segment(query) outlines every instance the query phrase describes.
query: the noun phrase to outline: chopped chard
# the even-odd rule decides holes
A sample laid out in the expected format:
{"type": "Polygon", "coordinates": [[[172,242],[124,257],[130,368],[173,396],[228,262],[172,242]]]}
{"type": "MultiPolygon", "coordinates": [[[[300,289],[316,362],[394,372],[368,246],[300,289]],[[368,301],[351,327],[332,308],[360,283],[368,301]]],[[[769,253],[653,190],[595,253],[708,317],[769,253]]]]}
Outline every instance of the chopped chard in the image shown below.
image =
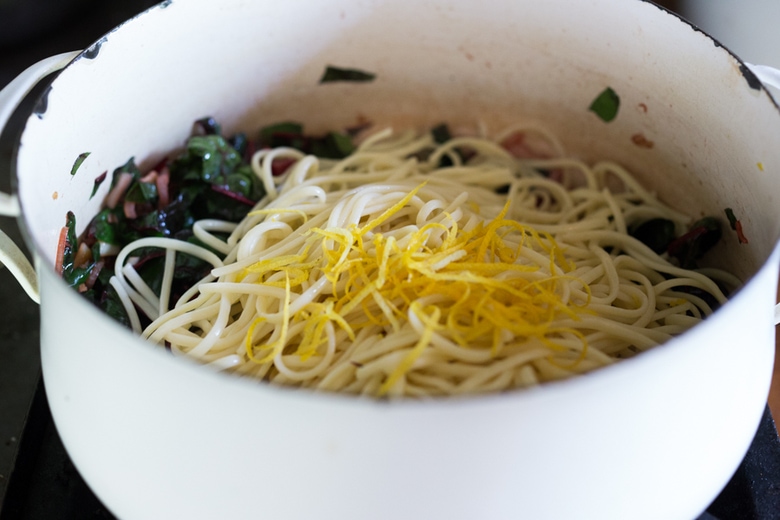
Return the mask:
{"type": "Polygon", "coordinates": [[[205,135],[221,135],[221,128],[220,126],[213,117],[206,117],[195,121],[195,127],[201,131],[205,135]]]}
{"type": "Polygon", "coordinates": [[[451,134],[448,125],[442,123],[438,125],[431,130],[431,133],[434,139],[437,144],[441,144],[445,143],[451,139],[451,134]]]}
{"type": "Polygon", "coordinates": [[[589,108],[593,112],[604,122],[611,122],[617,116],[620,104],[620,99],[616,92],[611,87],[607,87],[594,99],[589,108]]]}
{"type": "Polygon", "coordinates": [[[79,155],[76,159],[72,167],[70,172],[71,176],[74,176],[83,163],[92,152],[84,152],[79,155]]]}
{"type": "Polygon", "coordinates": [[[731,229],[737,233],[738,240],[740,244],[747,244],[748,240],[743,231],[741,222],[735,215],[732,208],[726,208],[725,213],[729,222],[731,229]]]}
{"type": "MultiPolygon", "coordinates": [[[[192,224],[199,219],[210,217],[239,223],[265,194],[263,183],[253,172],[250,162],[252,153],[265,147],[290,146],[325,157],[342,158],[352,153],[355,149],[350,135],[334,132],[318,136],[304,135],[302,124],[286,122],[263,128],[256,139],[248,139],[245,134],[236,134],[228,138],[221,136],[220,124],[208,116],[195,122],[193,134],[187,141],[184,150],[175,157],[161,161],[143,174],[132,158],[113,171],[110,190],[104,201],[104,206],[91,221],[78,242],[75,232],[75,216],[69,212],[62,231],[58,248],[57,266],[66,282],[75,287],[87,298],[119,322],[129,326],[129,319],[117,294],[109,282],[114,273],[114,258],[122,246],[142,237],[170,237],[199,243],[192,234],[192,224]]],[[[177,254],[173,298],[177,298],[206,275],[211,268],[209,264],[185,254],[177,254]]],[[[152,288],[159,287],[162,282],[164,256],[157,250],[138,262],[139,273],[152,288]]],[[[296,159],[281,157],[272,162],[272,172],[277,175],[284,173],[295,163],[296,159]]],[[[95,195],[107,176],[107,171],[96,178],[91,197],[95,195]]],[[[75,170],[88,154],[82,154],[75,170]]]]}
{"type": "MultiPolygon", "coordinates": [[[[79,248],[75,229],[76,225],[75,215],[69,211],[66,216],[66,224],[63,229],[58,250],[58,257],[61,261],[61,271],[63,279],[72,287],[77,287],[83,283],[89,278],[91,270],[94,264],[85,259],[92,256],[83,252],[79,255],[79,248]]],[[[89,251],[88,245],[86,250],[89,251]]]]}
{"type": "Polygon", "coordinates": [[[319,81],[319,84],[333,82],[369,82],[374,80],[376,76],[375,74],[357,69],[335,67],[329,65],[326,68],[322,76],[319,81]]]}
{"type": "Polygon", "coordinates": [[[748,244],[749,242],[743,231],[741,221],[737,221],[735,230],[737,234],[739,243],[742,244],[748,244]]]}
{"type": "Polygon", "coordinates": [[[673,221],[661,218],[655,218],[642,223],[629,231],[630,235],[639,240],[659,255],[666,251],[672,241],[676,238],[675,231],[675,225],[673,221]]]}
{"type": "Polygon", "coordinates": [[[737,219],[732,209],[733,208],[725,208],[725,213],[729,222],[730,226],[732,230],[736,230],[736,224],[738,220],[737,219]]]}
{"type": "Polygon", "coordinates": [[[259,135],[261,144],[272,148],[279,145],[274,144],[276,139],[281,139],[297,137],[302,137],[303,133],[303,128],[300,123],[292,122],[283,122],[271,125],[270,125],[260,130],[259,135]]]}
{"type": "Polygon", "coordinates": [[[95,178],[93,188],[89,198],[90,200],[94,197],[97,192],[99,188],[105,180],[107,176],[107,171],[104,171],[102,174],[95,178]]]}
{"type": "Polygon", "coordinates": [[[719,221],[712,217],[706,217],[694,223],[690,228],[688,232],[677,238],[670,243],[667,249],[668,254],[677,259],[681,267],[688,269],[692,269],[696,267],[696,262],[719,241],[722,235],[721,226],[719,221]]]}
{"type": "Polygon", "coordinates": [[[341,159],[351,154],[355,149],[352,139],[349,134],[344,134],[336,132],[330,132],[324,135],[318,136],[304,135],[302,124],[294,122],[283,122],[263,128],[259,134],[261,146],[270,148],[281,147],[289,147],[324,158],[341,159]]]}

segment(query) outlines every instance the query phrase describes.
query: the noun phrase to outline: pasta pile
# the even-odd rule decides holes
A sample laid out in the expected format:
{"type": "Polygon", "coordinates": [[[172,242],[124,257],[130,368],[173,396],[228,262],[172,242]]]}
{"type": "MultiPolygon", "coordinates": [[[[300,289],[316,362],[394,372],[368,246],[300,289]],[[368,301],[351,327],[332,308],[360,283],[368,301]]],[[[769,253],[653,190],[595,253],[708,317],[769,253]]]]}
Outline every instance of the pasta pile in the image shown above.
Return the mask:
{"type": "Polygon", "coordinates": [[[708,269],[707,274],[681,269],[628,234],[630,225],[653,218],[671,219],[683,231],[690,219],[659,202],[616,163],[603,162],[590,166],[566,156],[555,138],[539,128],[515,127],[493,138],[459,137],[438,145],[430,133],[406,132],[396,137],[388,130],[367,138],[352,155],[340,161],[321,159],[287,147],[258,151],[252,157],[252,169],[263,180],[267,195],[240,224],[203,220],[194,225],[195,236],[221,256],[192,244],[164,238],[144,238],[125,247],[118,256],[112,285],[120,296],[136,330],[152,342],[168,345],[173,353],[193,357],[214,368],[280,384],[374,396],[419,397],[502,391],[559,379],[603,367],[664,342],[690,328],[712,312],[711,306],[687,287],[704,291],[720,304],[726,300],[714,278],[726,286],[740,283],[728,274],[708,269]],[[192,254],[212,264],[212,274],[176,302],[169,302],[175,254],[192,254]],[[133,252],[150,246],[166,249],[165,275],[160,295],[149,289],[133,269],[133,252]],[[518,130],[542,140],[557,158],[519,159],[498,144],[518,130]],[[271,163],[281,157],[294,160],[283,176],[272,176],[271,163]],[[141,309],[153,322],[142,331],[135,307],[141,309]]]}

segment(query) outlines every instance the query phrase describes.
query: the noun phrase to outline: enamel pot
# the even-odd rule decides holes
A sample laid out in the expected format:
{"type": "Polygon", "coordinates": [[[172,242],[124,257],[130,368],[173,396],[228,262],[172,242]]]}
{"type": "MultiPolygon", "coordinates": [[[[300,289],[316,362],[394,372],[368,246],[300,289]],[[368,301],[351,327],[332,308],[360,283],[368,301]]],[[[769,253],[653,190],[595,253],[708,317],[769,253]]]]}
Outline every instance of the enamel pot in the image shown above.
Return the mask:
{"type": "Polygon", "coordinates": [[[749,67],[700,30],[650,2],[635,0],[483,0],[289,0],[282,2],[169,0],[125,23],[83,52],[57,57],[33,67],[0,94],[5,118],[21,95],[45,72],[64,66],[25,123],[15,158],[16,193],[1,200],[5,214],[18,214],[34,255],[35,270],[27,269],[6,240],[4,258],[35,298],[40,288],[42,366],[46,390],[58,432],[76,467],[100,499],[120,518],[415,519],[507,519],[511,518],[690,519],[699,514],[726,484],[749,447],[765,405],[772,371],[780,221],[780,113],[758,76],[771,81],[772,70],[749,67]],[[97,177],[134,157],[148,166],[184,143],[194,120],[213,115],[229,133],[283,120],[302,120],[311,131],[339,128],[367,120],[403,127],[449,123],[483,124],[494,131],[522,119],[539,122],[558,134],[571,153],[588,161],[607,158],[625,165],[669,204],[695,217],[734,210],[750,243],[740,244],[731,230],[707,261],[737,274],[746,284],[712,317],[675,340],[604,370],[526,391],[451,400],[384,402],[273,387],[212,371],[141,340],[101,314],[58,278],[53,267],[58,236],[70,209],[82,228],[98,210],[109,183],[90,196],[97,177]],[[377,74],[372,83],[318,83],[327,65],[357,68],[377,74]],[[588,109],[595,96],[609,86],[620,96],[619,115],[608,124],[588,109]],[[77,155],[91,152],[74,176],[70,172],[77,155]]]}

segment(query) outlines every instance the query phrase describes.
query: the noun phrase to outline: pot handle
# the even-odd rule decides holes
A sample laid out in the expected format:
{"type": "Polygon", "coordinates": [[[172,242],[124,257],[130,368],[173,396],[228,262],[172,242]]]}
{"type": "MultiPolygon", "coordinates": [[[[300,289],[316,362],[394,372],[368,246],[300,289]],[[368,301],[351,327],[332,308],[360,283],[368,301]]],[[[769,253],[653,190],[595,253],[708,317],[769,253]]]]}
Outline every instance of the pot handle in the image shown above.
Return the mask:
{"type": "MultiPolygon", "coordinates": [[[[19,75],[0,91],[0,133],[4,129],[13,113],[24,98],[38,82],[50,73],[60,70],[73,60],[81,51],[75,51],[57,55],[44,59],[29,67],[19,75]]],[[[40,303],[38,288],[37,277],[34,269],[22,251],[4,232],[0,229],[0,262],[7,267],[33,301],[40,303]]],[[[0,215],[18,217],[21,213],[18,200],[15,195],[0,192],[0,215]]]]}

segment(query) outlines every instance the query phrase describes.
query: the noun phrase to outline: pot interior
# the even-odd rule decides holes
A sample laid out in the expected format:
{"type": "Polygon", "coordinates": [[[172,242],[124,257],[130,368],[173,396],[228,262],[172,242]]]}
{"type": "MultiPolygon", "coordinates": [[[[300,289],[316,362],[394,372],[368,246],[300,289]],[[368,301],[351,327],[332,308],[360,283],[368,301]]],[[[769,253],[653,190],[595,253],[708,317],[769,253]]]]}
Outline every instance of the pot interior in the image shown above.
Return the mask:
{"type": "Polygon", "coordinates": [[[211,114],[229,131],[253,131],[274,121],[297,120],[313,132],[371,122],[382,125],[427,127],[441,122],[485,127],[490,134],[519,121],[535,122],[558,134],[570,153],[586,160],[611,159],[625,166],[665,201],[693,216],[715,215],[725,222],[724,208],[732,208],[750,242],[741,246],[730,231],[706,263],[730,270],[746,281],[768,258],[778,237],[777,196],[780,191],[780,122],[774,102],[748,70],[723,47],[672,14],[648,2],[610,0],[488,3],[417,1],[257,2],[226,1],[215,7],[204,0],[164,2],[104,37],[61,73],[25,126],[17,157],[18,189],[27,229],[46,267],[53,265],[58,235],[68,209],[75,212],[80,230],[97,211],[110,183],[106,182],[90,197],[96,178],[133,157],[148,166],[184,143],[194,120],[211,114]],[[621,98],[618,117],[607,124],[589,110],[590,102],[608,86],[621,98]],[[328,65],[369,70],[376,78],[368,83],[319,83],[328,65]],[[91,153],[75,175],[70,175],[75,158],[86,151],[91,153]]]}

